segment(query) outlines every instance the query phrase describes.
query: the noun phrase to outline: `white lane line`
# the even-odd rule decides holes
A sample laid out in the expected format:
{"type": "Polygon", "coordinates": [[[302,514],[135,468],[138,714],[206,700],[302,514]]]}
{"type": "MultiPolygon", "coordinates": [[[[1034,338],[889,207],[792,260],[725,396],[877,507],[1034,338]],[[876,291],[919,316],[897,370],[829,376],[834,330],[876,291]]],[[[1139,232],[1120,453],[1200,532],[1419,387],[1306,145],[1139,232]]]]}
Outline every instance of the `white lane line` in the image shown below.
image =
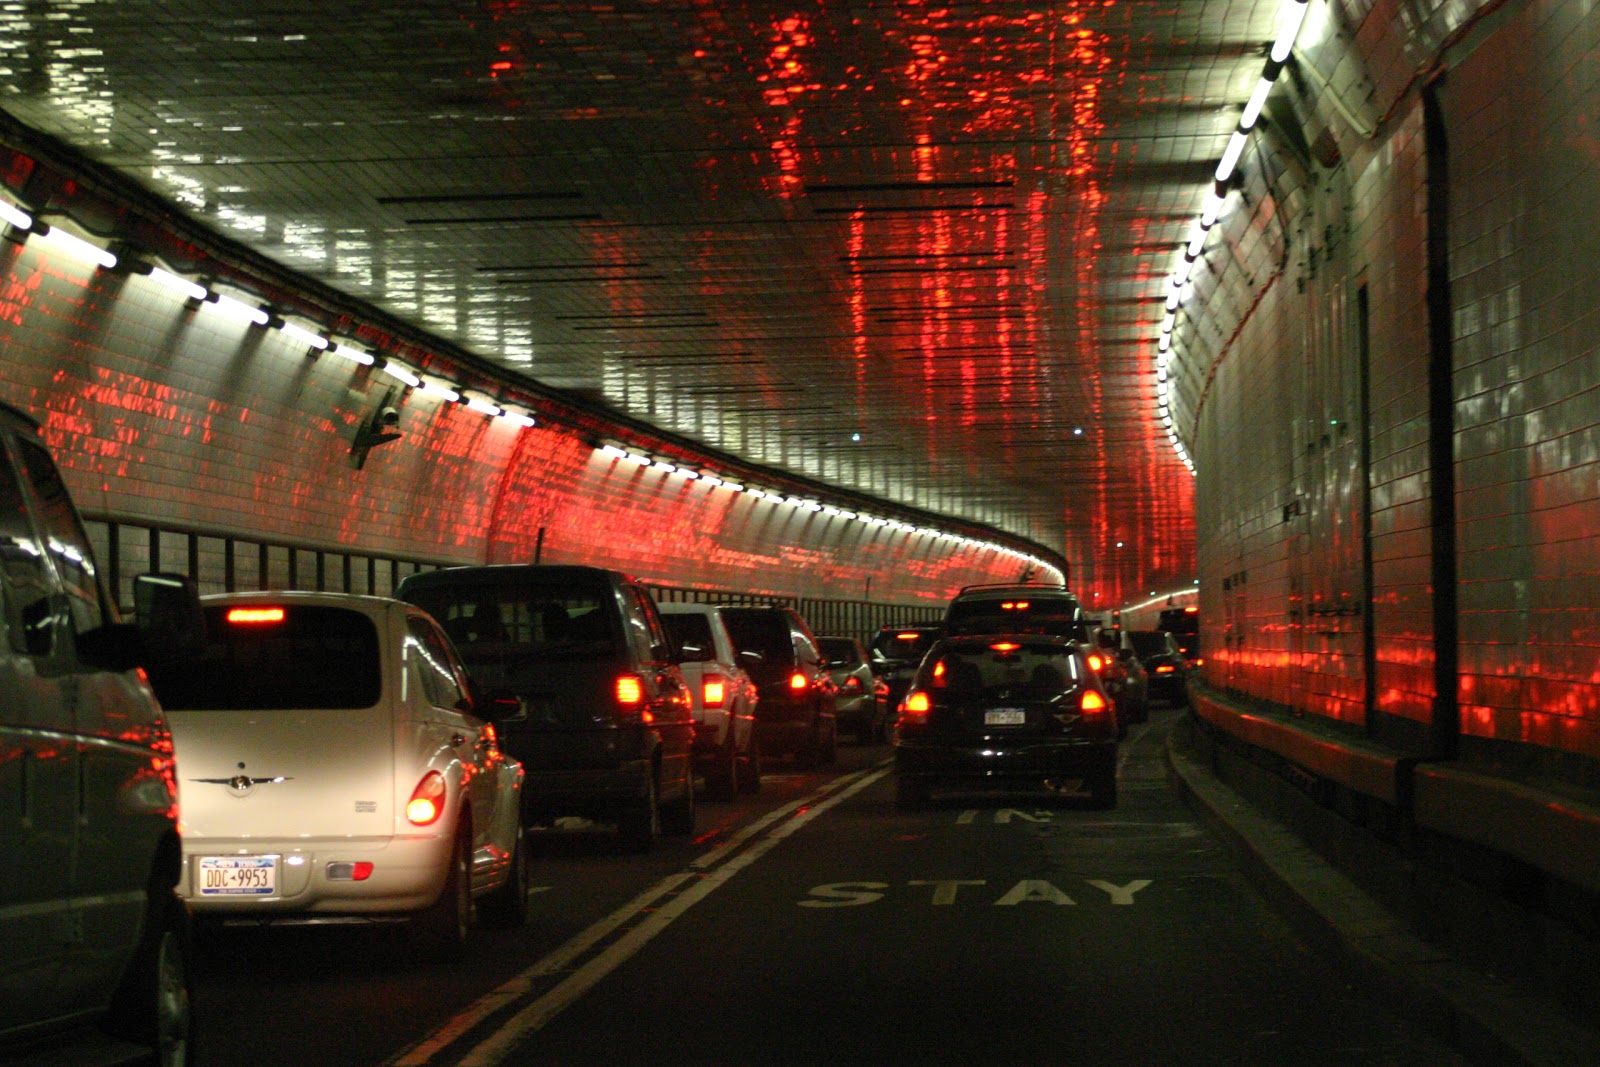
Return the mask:
{"type": "Polygon", "coordinates": [[[888,767],[866,772],[846,788],[839,789],[841,778],[784,810],[795,811],[793,817],[767,835],[650,913],[644,920],[556,986],[517,1013],[460,1061],[461,1067],[495,1067],[527,1036],[538,1030],[633,955],[683,913],[805,824],[890,773],[888,767]]]}

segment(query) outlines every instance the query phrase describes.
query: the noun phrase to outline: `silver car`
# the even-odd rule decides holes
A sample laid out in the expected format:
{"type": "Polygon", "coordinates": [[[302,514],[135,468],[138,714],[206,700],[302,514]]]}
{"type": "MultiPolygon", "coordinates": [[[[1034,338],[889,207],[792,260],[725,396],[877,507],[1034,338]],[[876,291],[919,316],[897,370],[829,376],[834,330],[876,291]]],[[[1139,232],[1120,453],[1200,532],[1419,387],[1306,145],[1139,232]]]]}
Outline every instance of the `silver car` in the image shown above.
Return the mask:
{"type": "Polygon", "coordinates": [[[739,793],[757,793],[762,771],[760,750],[755,737],[755,715],[759,697],[723,622],[721,606],[673,602],[659,604],[664,624],[678,643],[682,658],[679,663],[693,698],[695,768],[706,777],[710,797],[727,801],[739,793]]]}
{"type": "Polygon", "coordinates": [[[335,916],[409,918],[428,955],[451,956],[462,947],[475,911],[501,926],[526,921],[528,871],[519,818],[523,767],[499,749],[492,721],[517,714],[519,701],[477,697],[449,639],[427,613],[398,600],[328,593],[270,592],[203,596],[207,645],[201,658],[152,673],[167,712],[176,748],[183,856],[179,893],[198,917],[302,920],[335,916]]]}

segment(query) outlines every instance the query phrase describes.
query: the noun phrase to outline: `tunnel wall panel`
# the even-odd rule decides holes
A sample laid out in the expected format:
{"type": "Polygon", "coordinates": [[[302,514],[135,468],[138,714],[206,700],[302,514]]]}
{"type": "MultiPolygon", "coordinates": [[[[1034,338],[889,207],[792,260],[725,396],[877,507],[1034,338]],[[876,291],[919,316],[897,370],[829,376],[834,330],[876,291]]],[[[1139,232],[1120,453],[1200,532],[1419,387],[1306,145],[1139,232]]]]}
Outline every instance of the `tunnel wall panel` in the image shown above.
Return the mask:
{"type": "MultiPolygon", "coordinates": [[[[0,320],[0,396],[38,418],[81,507],[90,513],[305,545],[293,568],[304,585],[316,546],[358,548],[437,562],[581,562],[619,567],[661,584],[786,596],[938,604],[965,583],[1014,580],[1023,567],[1019,556],[783,505],[614,459],[568,431],[544,426],[522,429],[393,381],[383,374],[227,316],[212,305],[194,306],[146,278],[99,271],[30,243],[4,242],[0,320]],[[359,470],[350,449],[359,425],[386,402],[399,409],[402,440],[372,448],[359,470]]],[[[291,565],[286,549],[268,559],[266,585],[286,584],[291,565]]],[[[259,558],[235,560],[241,583],[261,582],[259,558]]],[[[221,570],[213,551],[204,562],[208,572],[221,570]]]]}
{"type": "Polygon", "coordinates": [[[1269,153],[1245,160],[1241,204],[1222,223],[1224,245],[1205,257],[1220,277],[1196,287],[1206,318],[1188,325],[1177,393],[1200,401],[1194,426],[1203,635],[1209,681],[1314,716],[1360,723],[1366,679],[1359,544],[1370,523],[1374,707],[1385,715],[1426,727],[1434,713],[1433,491],[1429,451],[1428,182],[1446,179],[1453,377],[1460,730],[1466,737],[1523,743],[1524,749],[1600,759],[1600,583],[1593,531],[1600,528],[1600,278],[1591,267],[1600,208],[1594,189],[1600,151],[1592,104],[1600,81],[1599,23],[1579,5],[1540,1],[1503,5],[1377,3],[1342,7],[1353,32],[1309,50],[1319,76],[1300,80],[1301,159],[1314,178],[1295,186],[1275,174],[1269,153]],[[1449,168],[1432,173],[1424,136],[1423,78],[1437,73],[1449,168]],[[1275,221],[1283,226],[1290,249],[1281,277],[1239,250],[1275,221]],[[1363,297],[1368,378],[1363,418],[1360,383],[1363,297]],[[1358,455],[1363,432],[1371,459],[1364,473],[1358,455]],[[1350,437],[1326,428],[1349,417],[1350,437]]]}

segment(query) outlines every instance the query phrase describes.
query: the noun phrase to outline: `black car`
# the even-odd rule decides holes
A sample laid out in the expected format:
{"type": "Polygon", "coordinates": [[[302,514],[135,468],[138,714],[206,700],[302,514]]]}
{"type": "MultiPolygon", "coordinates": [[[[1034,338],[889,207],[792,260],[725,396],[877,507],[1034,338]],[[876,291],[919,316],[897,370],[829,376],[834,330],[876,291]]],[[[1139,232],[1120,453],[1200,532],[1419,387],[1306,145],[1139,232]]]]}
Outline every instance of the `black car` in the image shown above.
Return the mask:
{"type": "Polygon", "coordinates": [[[1127,635],[1148,675],[1148,692],[1151,699],[1161,699],[1178,706],[1187,705],[1187,681],[1189,673],[1188,660],[1174,635],[1162,630],[1127,631],[1127,635]]]}
{"type": "Polygon", "coordinates": [[[1094,644],[1090,621],[1085,615],[1078,597],[1064,586],[1023,583],[964,586],[947,606],[943,629],[950,634],[1050,633],[1073,638],[1082,645],[1094,644]]]}
{"type": "Polygon", "coordinates": [[[885,698],[889,714],[893,718],[925,653],[943,633],[942,627],[934,624],[922,625],[883,626],[873,638],[870,647],[872,668],[886,688],[885,698]]]}
{"type": "Polygon", "coordinates": [[[895,742],[897,801],[903,809],[924,806],[934,788],[1047,791],[1059,795],[1087,795],[1095,807],[1113,808],[1117,795],[1116,763],[1119,728],[1115,706],[1076,640],[1054,635],[970,635],[943,638],[929,650],[902,704],[895,742]]]}
{"type": "Polygon", "coordinates": [[[523,813],[527,825],[549,824],[566,815],[615,824],[623,840],[639,851],[650,849],[659,833],[693,834],[695,818],[692,697],[676,660],[679,653],[647,591],[628,575],[604,568],[569,565],[492,565],[448,568],[409,576],[397,587],[396,597],[421,606],[445,627],[475,683],[486,690],[508,690],[525,699],[526,717],[498,723],[500,745],[524,765],[523,813]]]}
{"type": "Polygon", "coordinates": [[[806,768],[832,763],[836,757],[837,731],[835,708],[837,689],[812,631],[796,610],[782,606],[725,606],[721,614],[746,671],[757,686],[756,733],[762,755],[793,756],[799,766],[806,768]]]}

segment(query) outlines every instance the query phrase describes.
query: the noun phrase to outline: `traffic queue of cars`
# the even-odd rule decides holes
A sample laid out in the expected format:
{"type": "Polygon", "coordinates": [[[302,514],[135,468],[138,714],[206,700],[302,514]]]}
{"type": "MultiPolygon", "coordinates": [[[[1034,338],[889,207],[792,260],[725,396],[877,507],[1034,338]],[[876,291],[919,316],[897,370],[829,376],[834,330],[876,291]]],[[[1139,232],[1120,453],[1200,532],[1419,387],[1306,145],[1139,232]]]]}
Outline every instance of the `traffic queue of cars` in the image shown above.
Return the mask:
{"type": "Polygon", "coordinates": [[[134,579],[137,622],[122,624],[95,567],[93,548],[33,420],[0,403],[0,880],[0,1058],[58,1045],[62,1035],[92,1028],[176,1066],[191,1060],[188,980],[192,922],[402,921],[426,958],[459,955],[474,923],[520,926],[529,912],[527,829],[574,816],[612,826],[628,848],[648,850],[660,834],[694,834],[697,776],[715,800],[759,790],[764,758],[787,757],[803,769],[833,762],[841,723],[862,744],[894,738],[899,803],[919,807],[936,787],[1028,783],[1115,804],[1117,741],[1150,694],[1182,699],[1185,661],[1169,634],[1094,633],[1070,591],[1046,586],[969,587],[953,600],[941,625],[883,628],[867,650],[855,636],[816,636],[798,612],[780,605],[660,604],[630,576],[599,567],[538,564],[452,567],[408,576],[390,597],[287,591],[199,595],[191,578],[151,573],[134,579]]]}

